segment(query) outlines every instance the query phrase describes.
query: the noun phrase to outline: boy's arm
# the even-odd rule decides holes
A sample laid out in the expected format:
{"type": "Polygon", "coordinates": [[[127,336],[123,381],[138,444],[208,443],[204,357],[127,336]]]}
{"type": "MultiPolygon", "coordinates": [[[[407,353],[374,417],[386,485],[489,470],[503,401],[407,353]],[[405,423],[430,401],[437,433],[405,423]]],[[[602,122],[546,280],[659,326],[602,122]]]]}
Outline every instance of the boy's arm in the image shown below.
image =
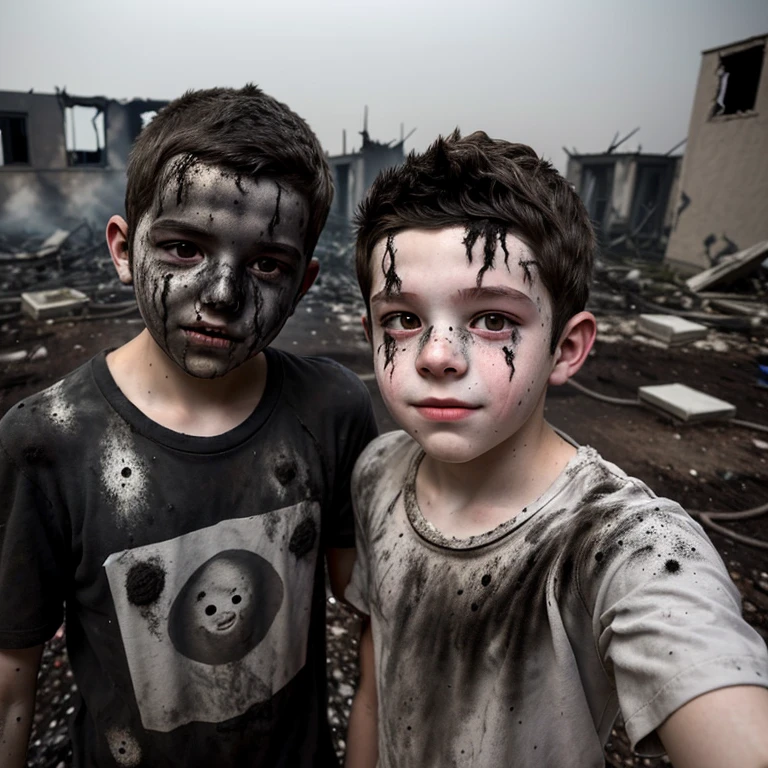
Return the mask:
{"type": "Polygon", "coordinates": [[[674,768],[768,768],[768,689],[755,686],[733,686],[712,691],[693,699],[673,713],[657,730],[674,768]]]}
{"type": "Polygon", "coordinates": [[[13,650],[0,650],[0,764],[9,768],[23,768],[26,762],[26,754],[33,716],[37,677],[43,646],[39,645],[32,648],[13,650]]]}
{"type": "Polygon", "coordinates": [[[344,592],[350,580],[355,560],[356,549],[352,547],[347,548],[328,548],[326,551],[326,560],[328,568],[329,578],[332,593],[336,599],[345,602],[344,592]]]}
{"type": "Polygon", "coordinates": [[[370,620],[366,620],[361,633],[359,658],[360,666],[360,682],[352,705],[349,722],[345,768],[376,768],[378,756],[377,698],[375,679],[374,648],[370,620]]]}

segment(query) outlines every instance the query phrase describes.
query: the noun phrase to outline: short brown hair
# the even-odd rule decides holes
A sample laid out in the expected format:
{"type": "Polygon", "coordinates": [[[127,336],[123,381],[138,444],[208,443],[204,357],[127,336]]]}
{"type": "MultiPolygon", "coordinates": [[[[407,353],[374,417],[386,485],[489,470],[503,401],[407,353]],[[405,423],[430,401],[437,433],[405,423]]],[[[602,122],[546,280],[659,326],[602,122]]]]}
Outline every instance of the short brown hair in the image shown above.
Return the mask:
{"type": "Polygon", "coordinates": [[[307,254],[312,253],[325,223],[333,197],[333,184],[327,160],[318,140],[306,122],[288,107],[250,83],[241,89],[217,88],[187,92],[164,107],[138,136],[129,156],[125,205],[129,231],[129,249],[132,256],[135,232],[140,218],[152,207],[167,176],[164,172],[171,158],[181,156],[193,161],[224,167],[238,175],[251,178],[266,177],[283,181],[308,200],[309,218],[305,246],[307,254]]]}
{"type": "Polygon", "coordinates": [[[407,228],[436,229],[461,225],[493,235],[510,233],[520,238],[533,252],[540,277],[552,300],[553,312],[551,347],[552,353],[568,320],[585,307],[589,292],[595,243],[594,232],[585,207],[570,185],[549,162],[541,159],[526,145],[491,139],[483,131],[462,137],[458,129],[447,137],[440,137],[422,154],[411,152],[401,166],[381,172],[357,211],[356,265],[359,284],[368,308],[373,277],[372,252],[378,242],[407,228]]]}

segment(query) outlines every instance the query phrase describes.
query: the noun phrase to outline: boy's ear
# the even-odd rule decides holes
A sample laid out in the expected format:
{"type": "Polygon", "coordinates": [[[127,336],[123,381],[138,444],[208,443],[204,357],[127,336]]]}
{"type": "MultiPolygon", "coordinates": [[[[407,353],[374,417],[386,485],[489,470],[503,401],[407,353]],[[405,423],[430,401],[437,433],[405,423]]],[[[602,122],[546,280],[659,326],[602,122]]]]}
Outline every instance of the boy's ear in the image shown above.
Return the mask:
{"type": "Polygon", "coordinates": [[[122,283],[128,285],[133,282],[130,265],[128,238],[128,226],[126,221],[120,216],[115,215],[110,218],[106,228],[106,237],[111,257],[119,278],[122,283]]]}
{"type": "Polygon", "coordinates": [[[371,329],[368,315],[366,314],[361,317],[362,326],[364,331],[365,337],[369,344],[372,344],[371,329]]]}
{"type": "Polygon", "coordinates": [[[578,372],[585,361],[593,345],[596,334],[596,321],[594,316],[591,312],[582,311],[571,318],[564,329],[555,352],[555,362],[549,378],[549,383],[553,385],[562,385],[578,372]]]}

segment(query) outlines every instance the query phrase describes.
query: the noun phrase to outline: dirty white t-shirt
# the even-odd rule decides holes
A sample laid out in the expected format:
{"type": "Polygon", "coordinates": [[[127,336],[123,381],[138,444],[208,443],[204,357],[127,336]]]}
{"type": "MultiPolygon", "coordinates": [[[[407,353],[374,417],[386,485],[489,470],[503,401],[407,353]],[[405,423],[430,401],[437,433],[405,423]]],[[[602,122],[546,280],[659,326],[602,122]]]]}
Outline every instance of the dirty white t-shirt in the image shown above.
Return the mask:
{"type": "Polygon", "coordinates": [[[663,751],[655,730],[678,707],[706,691],[741,684],[768,685],[768,655],[764,641],[741,617],[739,596],[710,540],[677,503],[657,497],[642,483],[601,458],[594,449],[582,447],[546,493],[514,519],[485,534],[465,539],[445,538],[424,519],[417,505],[414,481],[424,451],[404,432],[392,432],[372,442],[359,459],[352,479],[356,515],[358,559],[346,596],[352,604],[372,617],[379,706],[379,768],[427,768],[431,766],[603,768],[603,746],[620,709],[633,745],[646,755],[663,751]]]}

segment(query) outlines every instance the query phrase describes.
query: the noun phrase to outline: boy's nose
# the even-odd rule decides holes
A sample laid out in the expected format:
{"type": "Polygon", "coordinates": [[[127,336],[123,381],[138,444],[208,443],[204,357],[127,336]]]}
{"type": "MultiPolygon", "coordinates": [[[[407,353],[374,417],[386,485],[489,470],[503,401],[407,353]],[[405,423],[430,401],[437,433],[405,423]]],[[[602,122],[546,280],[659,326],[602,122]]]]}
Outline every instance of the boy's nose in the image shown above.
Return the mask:
{"type": "Polygon", "coordinates": [[[419,374],[440,377],[452,375],[460,376],[467,372],[468,364],[468,358],[459,339],[449,334],[433,332],[430,338],[418,353],[416,363],[419,374]]]}
{"type": "Polygon", "coordinates": [[[228,266],[223,266],[212,275],[206,283],[200,295],[202,303],[220,311],[236,311],[241,308],[243,301],[242,283],[234,269],[228,266]]]}

